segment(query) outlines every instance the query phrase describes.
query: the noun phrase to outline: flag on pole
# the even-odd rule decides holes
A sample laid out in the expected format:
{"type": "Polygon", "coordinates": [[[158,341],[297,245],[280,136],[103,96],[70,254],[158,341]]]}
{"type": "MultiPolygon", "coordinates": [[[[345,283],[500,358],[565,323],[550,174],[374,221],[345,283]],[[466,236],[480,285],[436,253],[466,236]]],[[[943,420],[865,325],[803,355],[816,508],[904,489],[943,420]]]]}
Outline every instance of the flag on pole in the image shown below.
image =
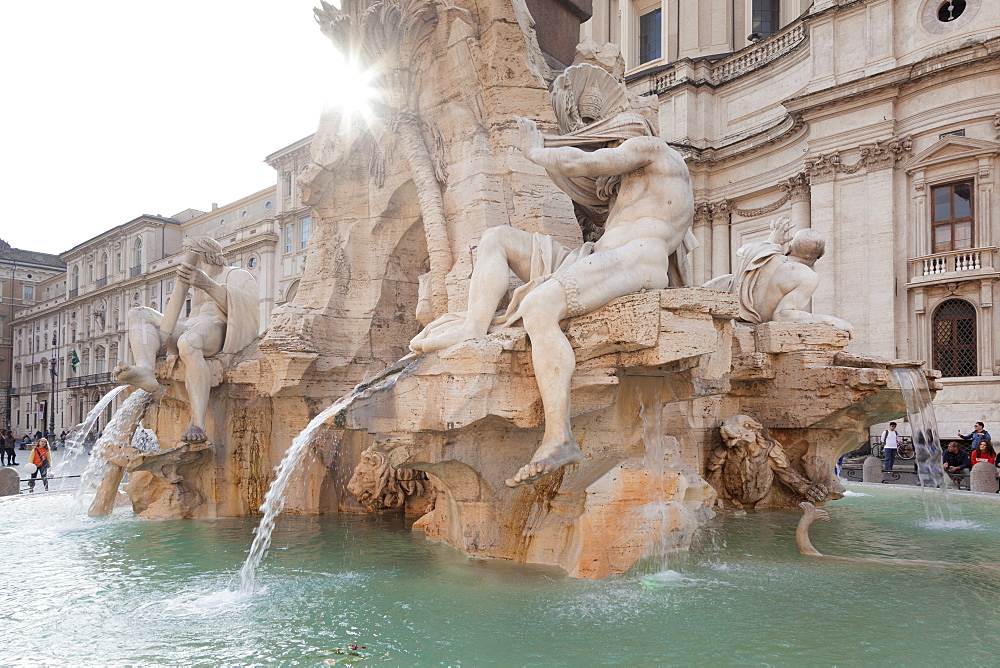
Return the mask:
{"type": "Polygon", "coordinates": [[[79,364],[80,360],[76,350],[75,349],[71,351],[70,360],[71,368],[73,372],[76,372],[78,363],[79,364]]]}

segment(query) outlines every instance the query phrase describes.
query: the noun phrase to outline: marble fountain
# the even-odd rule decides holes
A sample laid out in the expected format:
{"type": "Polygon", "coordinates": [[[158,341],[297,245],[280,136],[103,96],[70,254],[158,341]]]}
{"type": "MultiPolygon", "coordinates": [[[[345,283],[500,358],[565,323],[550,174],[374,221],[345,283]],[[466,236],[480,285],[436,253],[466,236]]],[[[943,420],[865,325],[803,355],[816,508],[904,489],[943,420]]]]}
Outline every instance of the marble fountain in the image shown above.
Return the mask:
{"type": "MultiPolygon", "coordinates": [[[[809,310],[824,239],[778,218],[767,241],[743,247],[733,274],[692,287],[687,262],[694,200],[685,160],[658,136],[655,106],[624,89],[621,62],[612,48],[581,44],[571,68],[552,70],[524,1],[445,4],[434,0],[348,0],[316,9],[318,26],[350,61],[372,72],[376,95],[366,116],[325,109],[311,147],[312,163],[296,180],[317,221],[299,291],[264,324],[254,321],[256,290],[248,273],[226,266],[216,241],[189,238],[174,293],[163,314],[138,308],[128,316],[132,363],[116,370],[130,397],[103,434],[79,493],[5,499],[0,559],[25,566],[3,593],[15,634],[3,653],[12,662],[101,664],[557,664],[828,663],[954,659],[948,616],[963,630],[989,614],[1000,587],[993,576],[956,588],[956,578],[975,578],[1000,547],[1000,528],[990,499],[941,500],[937,492],[846,488],[832,472],[838,457],[867,438],[868,427],[929,404],[937,376],[918,361],[878,359],[850,349],[850,324],[809,310]],[[871,558],[851,565],[800,555],[793,539],[803,500],[825,507],[832,521],[812,530],[821,552],[871,558]],[[178,309],[190,289],[195,298],[191,316],[181,321],[178,309]],[[950,568],[899,562],[901,557],[950,564],[950,568]],[[156,438],[135,439],[140,421],[156,438]]],[[[990,636],[973,633],[962,659],[988,661],[990,636]]]]}

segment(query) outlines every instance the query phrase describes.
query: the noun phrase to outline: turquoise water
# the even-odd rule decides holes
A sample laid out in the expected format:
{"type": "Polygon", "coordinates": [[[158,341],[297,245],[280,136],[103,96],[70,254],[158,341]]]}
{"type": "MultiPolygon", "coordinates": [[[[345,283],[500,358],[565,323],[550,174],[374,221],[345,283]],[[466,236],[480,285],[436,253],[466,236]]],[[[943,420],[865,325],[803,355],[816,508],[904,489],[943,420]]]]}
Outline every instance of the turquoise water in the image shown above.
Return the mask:
{"type": "Polygon", "coordinates": [[[68,496],[53,494],[0,500],[0,558],[7,566],[0,578],[0,664],[119,665],[325,665],[354,657],[346,647],[357,642],[364,665],[681,665],[731,663],[783,665],[996,664],[1000,634],[993,622],[1000,595],[1000,570],[981,570],[973,564],[995,561],[1000,553],[1000,503],[970,497],[956,498],[962,520],[928,527],[919,491],[857,486],[850,497],[828,505],[832,522],[813,526],[812,539],[819,551],[833,555],[940,560],[953,565],[925,567],[880,563],[844,564],[802,557],[793,543],[799,512],[720,517],[702,532],[690,553],[671,558],[668,564],[641,564],[634,573],[601,581],[572,580],[557,569],[470,559],[410,532],[399,519],[367,516],[280,517],[271,550],[258,572],[259,592],[250,599],[236,593],[238,569],[247,553],[257,519],[148,523],[121,511],[106,519],[57,520],[68,496]]]}

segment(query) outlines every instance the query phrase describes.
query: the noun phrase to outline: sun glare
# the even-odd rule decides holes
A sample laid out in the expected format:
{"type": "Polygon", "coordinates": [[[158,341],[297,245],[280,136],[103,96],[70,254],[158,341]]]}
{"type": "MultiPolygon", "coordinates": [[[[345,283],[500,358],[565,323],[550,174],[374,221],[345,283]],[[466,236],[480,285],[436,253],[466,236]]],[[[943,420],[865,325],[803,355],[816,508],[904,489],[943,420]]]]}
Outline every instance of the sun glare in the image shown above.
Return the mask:
{"type": "Polygon", "coordinates": [[[328,107],[339,108],[342,112],[342,132],[348,128],[356,115],[362,116],[367,122],[372,123],[372,112],[370,104],[375,95],[375,91],[371,84],[372,73],[361,69],[354,64],[340,56],[329,71],[329,93],[326,103],[328,107]]]}

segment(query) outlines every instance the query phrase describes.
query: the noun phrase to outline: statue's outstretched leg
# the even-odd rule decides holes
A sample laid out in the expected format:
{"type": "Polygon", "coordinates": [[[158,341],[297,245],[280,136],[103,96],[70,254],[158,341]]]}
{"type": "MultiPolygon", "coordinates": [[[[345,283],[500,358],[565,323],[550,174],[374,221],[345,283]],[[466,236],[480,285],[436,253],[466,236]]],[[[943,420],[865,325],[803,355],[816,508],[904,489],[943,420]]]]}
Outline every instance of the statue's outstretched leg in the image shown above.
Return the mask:
{"type": "Polygon", "coordinates": [[[664,242],[656,239],[638,239],[615,249],[603,250],[582,258],[571,266],[557,271],[553,278],[535,288],[522,302],[523,324],[531,341],[533,366],[544,410],[545,430],[541,443],[530,461],[505,483],[510,487],[532,483],[566,465],[577,463],[582,459],[582,453],[572,434],[570,420],[570,396],[572,375],[575,369],[575,352],[559,325],[560,320],[594,311],[617,297],[636,292],[644,288],[661,289],[669,284],[667,252],[664,242]]]}
{"type": "Polygon", "coordinates": [[[163,343],[159,328],[163,315],[149,307],[133,307],[126,315],[129,345],[136,363],[131,365],[121,362],[111,372],[119,383],[133,385],[151,393],[157,392],[161,387],[155,378],[154,371],[156,356],[163,343]]]}

